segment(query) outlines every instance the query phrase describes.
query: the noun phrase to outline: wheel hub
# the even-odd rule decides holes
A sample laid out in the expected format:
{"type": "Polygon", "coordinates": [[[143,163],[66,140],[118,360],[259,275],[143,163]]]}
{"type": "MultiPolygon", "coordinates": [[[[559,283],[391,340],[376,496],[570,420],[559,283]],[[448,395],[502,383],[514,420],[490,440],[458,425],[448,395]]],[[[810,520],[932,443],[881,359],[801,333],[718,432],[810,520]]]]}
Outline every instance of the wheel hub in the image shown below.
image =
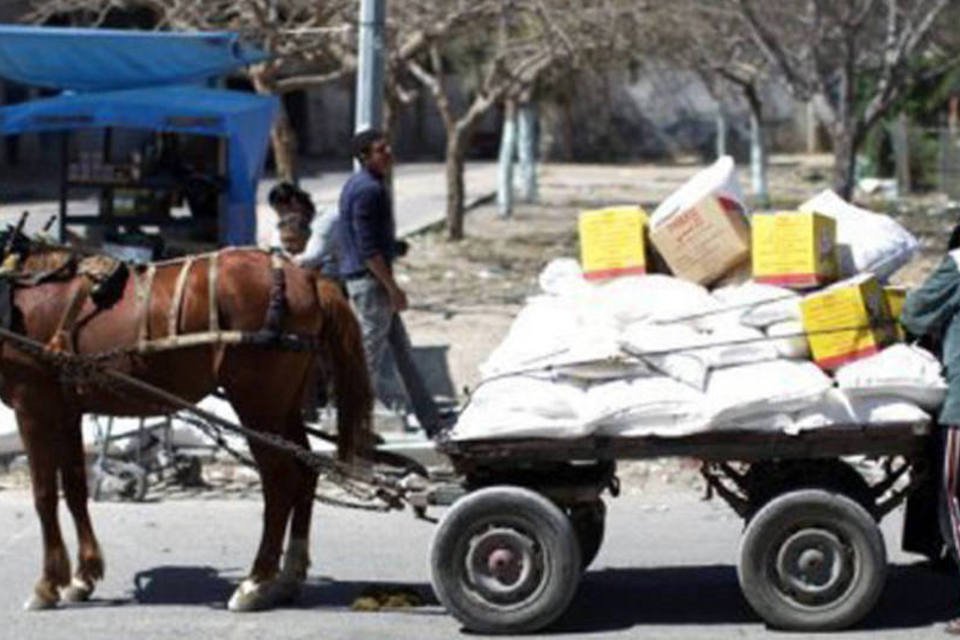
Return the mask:
{"type": "Polygon", "coordinates": [[[494,527],[480,533],[471,539],[466,558],[467,579],[480,595],[489,600],[504,602],[515,602],[532,593],[539,583],[542,572],[542,561],[535,541],[523,532],[511,528],[501,527],[494,527]]]}
{"type": "Polygon", "coordinates": [[[781,545],[773,568],[782,592],[787,596],[802,604],[814,606],[831,602],[844,592],[851,582],[855,569],[855,562],[847,545],[833,531],[817,528],[808,528],[796,532],[785,539],[781,545]]]}

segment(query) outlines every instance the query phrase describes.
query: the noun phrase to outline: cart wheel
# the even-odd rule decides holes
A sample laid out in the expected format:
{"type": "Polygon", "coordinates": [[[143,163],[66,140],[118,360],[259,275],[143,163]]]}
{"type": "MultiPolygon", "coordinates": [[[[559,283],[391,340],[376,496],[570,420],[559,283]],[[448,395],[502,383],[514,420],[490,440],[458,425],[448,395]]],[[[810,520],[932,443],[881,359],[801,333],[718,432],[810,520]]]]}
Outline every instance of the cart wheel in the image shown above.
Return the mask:
{"type": "Polygon", "coordinates": [[[482,489],[457,501],[445,516],[435,533],[431,551],[432,584],[440,601],[465,627],[476,632],[500,634],[529,632],[540,629],[551,623],[565,611],[578,586],[581,565],[579,545],[570,520],[558,507],[541,495],[524,488],[501,486],[482,489]]]}
{"type": "Polygon", "coordinates": [[[886,553],[881,533],[872,517],[860,504],[842,495],[820,490],[800,490],[784,494],[768,503],[756,514],[747,527],[741,542],[738,575],[742,591],[754,610],[771,626],[792,630],[834,630],[849,627],[863,618],[874,606],[883,589],[886,573],[886,553]]]}
{"type": "Polygon", "coordinates": [[[605,503],[600,499],[594,502],[576,505],[570,508],[569,516],[580,546],[582,570],[586,570],[595,559],[601,547],[604,538],[606,509],[605,503]]]}

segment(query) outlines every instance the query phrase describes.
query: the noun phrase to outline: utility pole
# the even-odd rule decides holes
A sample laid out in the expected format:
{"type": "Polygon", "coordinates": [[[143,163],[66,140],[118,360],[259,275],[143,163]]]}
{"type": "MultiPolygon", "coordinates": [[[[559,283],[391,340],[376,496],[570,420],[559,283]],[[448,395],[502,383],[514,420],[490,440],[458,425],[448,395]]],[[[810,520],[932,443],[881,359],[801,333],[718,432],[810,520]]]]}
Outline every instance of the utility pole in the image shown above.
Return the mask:
{"type": "Polygon", "coordinates": [[[359,18],[358,64],[356,82],[356,100],[355,133],[365,129],[382,127],[384,69],[384,48],[385,0],[361,0],[359,18]]]}

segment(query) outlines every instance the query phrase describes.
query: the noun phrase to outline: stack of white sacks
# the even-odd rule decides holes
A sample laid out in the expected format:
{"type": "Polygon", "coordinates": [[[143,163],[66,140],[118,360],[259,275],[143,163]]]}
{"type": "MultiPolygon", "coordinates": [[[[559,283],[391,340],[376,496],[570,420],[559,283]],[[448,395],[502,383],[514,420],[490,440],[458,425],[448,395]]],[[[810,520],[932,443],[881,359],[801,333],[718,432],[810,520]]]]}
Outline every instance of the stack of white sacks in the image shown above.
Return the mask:
{"type": "MultiPolygon", "coordinates": [[[[811,361],[800,313],[801,294],[787,289],[748,281],[709,290],[694,283],[664,275],[625,276],[598,285],[584,280],[578,261],[566,258],[552,261],[539,276],[540,293],[528,300],[505,339],[481,367],[483,382],[476,388],[452,435],[456,439],[609,436],[679,436],[715,430],[774,431],[792,433],[833,425],[927,422],[943,400],[947,389],[937,358],[920,348],[900,343],[839,368],[831,377],[811,361]]],[[[883,279],[905,263],[916,249],[916,241],[894,221],[884,216],[860,220],[850,206],[831,193],[818,196],[820,208],[835,206],[838,210],[838,240],[848,250],[840,265],[845,276],[869,270],[883,279]]]]}

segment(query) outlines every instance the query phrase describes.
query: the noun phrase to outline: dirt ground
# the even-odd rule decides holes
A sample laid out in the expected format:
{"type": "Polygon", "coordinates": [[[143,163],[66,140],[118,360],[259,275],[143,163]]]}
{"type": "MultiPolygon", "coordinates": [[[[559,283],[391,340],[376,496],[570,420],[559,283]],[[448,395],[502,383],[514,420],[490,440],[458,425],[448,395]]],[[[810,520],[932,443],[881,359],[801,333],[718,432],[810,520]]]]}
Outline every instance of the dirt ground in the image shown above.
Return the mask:
{"type": "MultiPolygon", "coordinates": [[[[538,292],[537,277],[542,268],[555,257],[578,257],[576,218],[581,209],[620,203],[641,203],[650,210],[700,165],[611,167],[572,165],[550,165],[541,169],[540,203],[519,205],[511,219],[500,219],[493,204],[482,205],[467,214],[465,241],[449,243],[438,228],[411,238],[411,251],[398,268],[398,276],[406,288],[413,308],[404,316],[414,345],[446,346],[449,372],[462,401],[464,389],[474,388],[479,381],[477,368],[502,340],[527,296],[538,292]]],[[[892,203],[861,197],[858,202],[875,210],[890,213],[920,238],[923,251],[893,279],[896,283],[908,285],[920,282],[942,256],[948,233],[960,216],[941,196],[915,196],[892,203]]],[[[791,208],[829,186],[830,160],[828,156],[775,157],[770,174],[771,195],[776,209],[791,208]]],[[[675,484],[703,488],[693,461],[657,461],[620,466],[628,491],[656,484],[675,484]]],[[[748,187],[748,176],[740,170],[741,185],[748,187]]]]}

